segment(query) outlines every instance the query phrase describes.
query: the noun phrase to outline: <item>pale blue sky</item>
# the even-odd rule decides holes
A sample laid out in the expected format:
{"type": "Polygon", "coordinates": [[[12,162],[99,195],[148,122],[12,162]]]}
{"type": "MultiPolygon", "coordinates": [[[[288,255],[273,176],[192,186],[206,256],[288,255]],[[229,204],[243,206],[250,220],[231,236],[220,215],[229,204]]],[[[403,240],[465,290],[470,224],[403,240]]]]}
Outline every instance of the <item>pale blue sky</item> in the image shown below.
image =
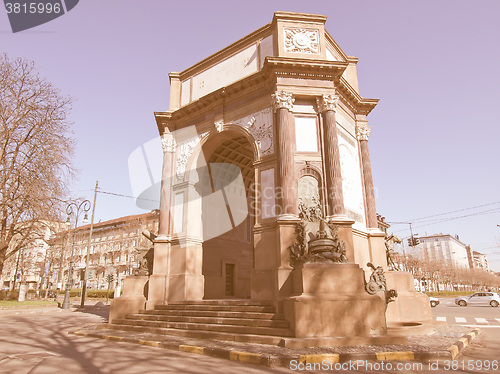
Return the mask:
{"type": "MultiPolygon", "coordinates": [[[[102,190],[127,195],[132,195],[128,174],[128,158],[133,150],[157,136],[153,112],[167,109],[169,93],[168,72],[184,69],[271,21],[274,11],[281,10],[322,14],[328,16],[326,28],[346,53],[359,58],[358,70],[361,95],[370,98],[380,98],[380,103],[368,118],[371,128],[370,147],[374,181],[377,191],[377,210],[390,221],[400,222],[476,206],[490,204],[481,208],[435,217],[441,219],[459,216],[467,217],[424,226],[416,222],[414,231],[420,235],[438,233],[458,234],[463,242],[486,254],[496,271],[500,271],[500,206],[498,165],[500,150],[498,143],[500,121],[496,111],[500,102],[500,22],[500,1],[333,1],[177,1],[83,0],[69,13],[47,24],[16,34],[11,33],[5,11],[0,8],[0,51],[34,60],[42,75],[76,100],[71,117],[74,122],[74,134],[78,141],[75,163],[80,170],[80,176],[73,189],[75,194],[91,199],[94,184],[97,179],[102,190]]],[[[141,212],[132,199],[99,194],[96,209],[96,218],[103,220],[141,212]]],[[[410,235],[406,225],[394,225],[391,229],[401,237],[410,235]]]]}

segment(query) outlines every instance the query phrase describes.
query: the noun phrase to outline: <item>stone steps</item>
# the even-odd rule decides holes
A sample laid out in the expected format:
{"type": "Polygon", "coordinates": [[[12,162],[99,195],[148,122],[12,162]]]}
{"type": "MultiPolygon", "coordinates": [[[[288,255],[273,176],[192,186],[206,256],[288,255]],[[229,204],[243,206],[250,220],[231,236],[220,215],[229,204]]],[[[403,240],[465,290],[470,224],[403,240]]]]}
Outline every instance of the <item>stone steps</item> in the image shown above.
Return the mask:
{"type": "Polygon", "coordinates": [[[273,306],[249,305],[244,305],[240,306],[236,305],[213,305],[191,304],[187,305],[177,304],[170,304],[168,305],[159,305],[155,306],[155,310],[188,310],[219,311],[242,312],[253,312],[272,313],[276,312],[273,306]]]}
{"type": "Polygon", "coordinates": [[[146,310],[131,314],[122,319],[116,319],[110,324],[100,327],[139,333],[147,333],[159,335],[169,335],[195,338],[256,343],[262,344],[283,345],[285,339],[293,337],[293,333],[288,322],[282,316],[275,313],[275,307],[266,302],[257,302],[249,300],[202,300],[204,301],[175,302],[165,305],[158,305],[152,310],[146,310]]]}
{"type": "Polygon", "coordinates": [[[240,312],[218,311],[190,310],[146,310],[141,312],[141,315],[176,316],[205,317],[228,318],[234,318],[257,319],[281,319],[278,315],[273,313],[253,312],[240,312]]]}
{"type": "Polygon", "coordinates": [[[156,328],[172,328],[184,330],[196,330],[211,331],[235,333],[261,335],[286,336],[291,337],[291,332],[284,328],[263,327],[253,326],[247,326],[224,324],[211,324],[195,323],[173,322],[127,319],[118,319],[113,321],[113,324],[151,327],[156,328]]]}
{"type": "Polygon", "coordinates": [[[266,327],[289,328],[289,322],[284,320],[255,319],[239,317],[232,318],[224,316],[225,317],[195,316],[178,315],[176,316],[149,314],[132,314],[125,317],[128,319],[167,322],[182,322],[189,323],[212,324],[241,325],[245,326],[266,327]]]}
{"type": "Polygon", "coordinates": [[[171,305],[201,305],[205,306],[210,305],[248,306],[272,306],[270,302],[264,301],[254,301],[246,299],[219,299],[215,300],[190,301],[173,301],[168,304],[171,305]]]}
{"type": "Polygon", "coordinates": [[[110,324],[103,324],[98,327],[104,329],[108,329],[124,331],[129,331],[132,333],[146,333],[158,335],[177,336],[191,338],[215,340],[230,341],[263,344],[284,346],[285,337],[260,335],[231,333],[210,331],[173,329],[165,328],[158,328],[142,326],[110,324]]]}

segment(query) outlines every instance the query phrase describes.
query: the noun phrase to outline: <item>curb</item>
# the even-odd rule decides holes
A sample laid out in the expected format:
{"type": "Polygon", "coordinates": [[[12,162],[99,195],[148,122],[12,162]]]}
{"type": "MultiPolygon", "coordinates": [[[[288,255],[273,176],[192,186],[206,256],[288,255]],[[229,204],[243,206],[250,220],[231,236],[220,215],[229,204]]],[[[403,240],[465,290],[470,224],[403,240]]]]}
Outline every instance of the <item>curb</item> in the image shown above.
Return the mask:
{"type": "Polygon", "coordinates": [[[452,360],[470,344],[480,333],[480,329],[475,329],[462,337],[447,349],[442,351],[404,351],[361,353],[323,354],[303,354],[289,355],[263,354],[239,351],[230,349],[188,345],[165,341],[146,340],[137,338],[87,332],[81,330],[70,332],[75,335],[81,336],[98,338],[121,342],[125,342],[204,355],[222,359],[225,359],[270,367],[286,367],[290,368],[291,363],[299,364],[308,364],[321,363],[326,360],[332,363],[340,363],[359,360],[368,361],[410,361],[439,360],[452,360]]]}
{"type": "Polygon", "coordinates": [[[478,328],[473,330],[467,334],[463,336],[446,350],[450,352],[451,358],[452,359],[453,359],[461,352],[474,340],[476,336],[480,334],[480,328],[479,330],[478,328]]]}

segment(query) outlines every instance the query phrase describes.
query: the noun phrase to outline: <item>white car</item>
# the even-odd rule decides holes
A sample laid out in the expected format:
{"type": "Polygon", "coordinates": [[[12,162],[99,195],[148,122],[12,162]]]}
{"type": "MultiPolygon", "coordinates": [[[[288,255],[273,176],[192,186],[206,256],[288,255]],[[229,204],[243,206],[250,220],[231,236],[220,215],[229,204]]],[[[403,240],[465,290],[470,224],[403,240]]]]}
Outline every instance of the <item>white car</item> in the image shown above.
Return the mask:
{"type": "Polygon", "coordinates": [[[432,307],[436,307],[440,302],[438,298],[432,297],[429,296],[430,302],[430,306],[432,307]]]}
{"type": "Polygon", "coordinates": [[[475,305],[489,305],[493,307],[498,307],[500,304],[500,296],[493,292],[477,292],[469,296],[456,297],[455,301],[455,305],[456,304],[460,306],[475,305]]]}

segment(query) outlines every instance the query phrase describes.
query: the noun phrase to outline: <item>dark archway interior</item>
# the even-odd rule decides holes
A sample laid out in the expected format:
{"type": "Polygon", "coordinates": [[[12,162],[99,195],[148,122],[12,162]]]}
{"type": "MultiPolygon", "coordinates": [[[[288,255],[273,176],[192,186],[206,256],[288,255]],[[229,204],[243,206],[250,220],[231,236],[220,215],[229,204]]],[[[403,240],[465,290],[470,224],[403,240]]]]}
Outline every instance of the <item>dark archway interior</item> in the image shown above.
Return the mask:
{"type": "Polygon", "coordinates": [[[254,198],[252,186],[254,182],[253,150],[248,140],[244,136],[225,133],[216,136],[203,147],[203,152],[207,161],[207,167],[204,173],[199,174],[201,183],[205,188],[202,211],[202,218],[204,230],[203,255],[203,266],[202,270],[205,280],[205,299],[236,298],[250,298],[251,276],[253,265],[253,236],[252,229],[254,222],[251,202],[254,198]]]}

